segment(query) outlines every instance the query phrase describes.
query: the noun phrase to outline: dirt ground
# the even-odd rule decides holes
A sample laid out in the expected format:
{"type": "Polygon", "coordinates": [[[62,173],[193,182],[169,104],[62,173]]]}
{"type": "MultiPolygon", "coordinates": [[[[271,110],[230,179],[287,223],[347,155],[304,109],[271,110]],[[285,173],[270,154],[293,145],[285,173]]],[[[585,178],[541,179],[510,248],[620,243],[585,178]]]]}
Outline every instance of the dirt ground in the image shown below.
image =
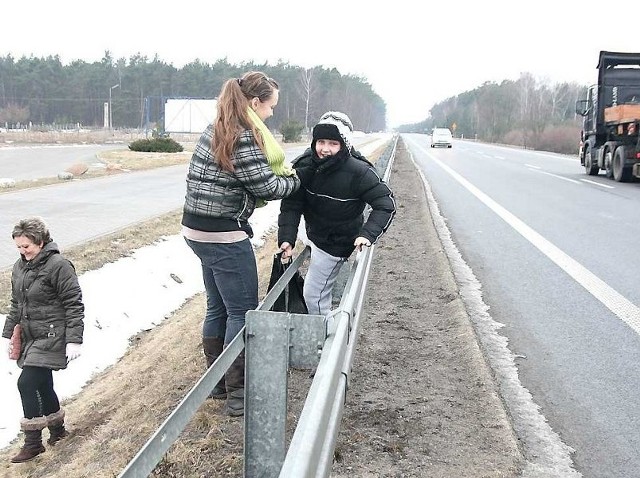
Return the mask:
{"type": "MultiPolygon", "coordinates": [[[[431,221],[422,184],[405,150],[400,146],[390,179],[399,209],[393,225],[375,248],[363,318],[332,474],[335,478],[352,477],[517,477],[523,464],[522,454],[460,298],[449,265],[431,221]]],[[[160,325],[134,338],[129,352],[119,362],[97,376],[76,397],[63,403],[72,435],[31,462],[14,466],[7,461],[20,445],[21,439],[0,452],[0,477],[115,477],[199,378],[205,368],[200,345],[200,324],[205,305],[203,295],[196,295],[160,325]]],[[[182,435],[154,471],[153,477],[242,477],[242,420],[220,415],[221,401],[208,400],[198,411],[182,435]]],[[[179,214],[173,214],[146,224],[144,239],[127,230],[92,244],[92,253],[69,251],[77,265],[107,250],[112,257],[127,255],[126,246],[137,247],[164,235],[177,233],[179,214]]],[[[310,382],[307,372],[291,372],[289,399],[289,433],[293,428],[310,382]]],[[[275,243],[273,234],[257,252],[261,293],[265,293],[275,243]]]]}

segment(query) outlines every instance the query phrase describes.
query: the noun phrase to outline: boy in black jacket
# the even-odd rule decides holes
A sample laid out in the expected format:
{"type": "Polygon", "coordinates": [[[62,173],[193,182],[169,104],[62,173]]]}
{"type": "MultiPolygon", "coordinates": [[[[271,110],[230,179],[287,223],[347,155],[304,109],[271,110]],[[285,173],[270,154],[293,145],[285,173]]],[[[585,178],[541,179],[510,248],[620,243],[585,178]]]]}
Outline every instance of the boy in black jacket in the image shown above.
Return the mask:
{"type": "Polygon", "coordinates": [[[291,256],[296,239],[301,216],[305,219],[306,234],[311,250],[311,259],[304,286],[304,296],[310,314],[326,315],[330,311],[332,298],[332,288],[341,267],[355,249],[360,251],[363,246],[371,246],[388,228],[395,214],[396,209],[392,191],[380,177],[371,163],[352,147],[351,138],[353,127],[348,115],[338,112],[326,112],[313,129],[313,139],[310,148],[294,161],[293,165],[302,184],[297,192],[281,201],[281,208],[278,220],[278,242],[285,258],[291,256]],[[372,209],[365,223],[363,212],[367,203],[372,209]]]}

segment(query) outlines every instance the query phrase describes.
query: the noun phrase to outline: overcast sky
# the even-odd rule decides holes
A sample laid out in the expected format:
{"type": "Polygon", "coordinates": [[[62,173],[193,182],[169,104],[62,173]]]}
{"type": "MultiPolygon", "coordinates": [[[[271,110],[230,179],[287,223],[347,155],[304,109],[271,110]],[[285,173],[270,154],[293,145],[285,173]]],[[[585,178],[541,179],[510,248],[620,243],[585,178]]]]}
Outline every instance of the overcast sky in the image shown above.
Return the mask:
{"type": "Polygon", "coordinates": [[[299,1],[294,0],[211,2],[184,0],[173,3],[113,0],[96,4],[71,0],[60,2],[33,0],[26,2],[13,2],[3,8],[3,21],[0,30],[0,55],[27,56],[59,55],[65,65],[73,60],[99,61],[108,49],[114,58],[129,58],[138,53],[152,59],[155,55],[178,68],[196,59],[209,64],[226,57],[231,63],[254,62],[274,64],[279,60],[303,67],[323,66],[366,78],[387,104],[389,127],[425,120],[434,104],[456,94],[476,88],[486,81],[515,80],[525,71],[548,83],[573,81],[586,85],[595,83],[599,50],[637,51],[640,47],[635,36],[624,27],[625,17],[604,21],[598,27],[594,23],[602,14],[603,2],[582,0],[578,7],[569,2],[542,0],[533,3],[508,0],[460,0],[431,2],[396,0],[383,3],[360,0],[299,1]]]}

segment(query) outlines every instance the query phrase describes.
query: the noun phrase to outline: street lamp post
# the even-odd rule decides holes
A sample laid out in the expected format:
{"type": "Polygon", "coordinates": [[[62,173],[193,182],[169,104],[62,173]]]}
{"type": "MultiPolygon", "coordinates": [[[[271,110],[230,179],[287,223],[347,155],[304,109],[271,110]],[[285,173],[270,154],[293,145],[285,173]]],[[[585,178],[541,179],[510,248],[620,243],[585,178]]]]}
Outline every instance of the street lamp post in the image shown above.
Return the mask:
{"type": "Polygon", "coordinates": [[[111,87],[110,86],[109,95],[109,130],[113,129],[112,128],[112,90],[116,88],[120,87],[120,84],[117,84],[111,87]]]}

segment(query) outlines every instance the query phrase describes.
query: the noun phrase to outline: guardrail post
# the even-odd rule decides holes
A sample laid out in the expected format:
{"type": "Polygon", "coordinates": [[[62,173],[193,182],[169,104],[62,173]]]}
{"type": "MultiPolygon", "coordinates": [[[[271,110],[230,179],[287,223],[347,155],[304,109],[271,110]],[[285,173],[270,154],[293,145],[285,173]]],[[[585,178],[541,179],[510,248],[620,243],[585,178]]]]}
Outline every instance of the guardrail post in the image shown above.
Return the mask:
{"type": "Polygon", "coordinates": [[[326,337],[324,316],[253,310],[246,313],[245,376],[244,468],[244,476],[248,478],[260,477],[265,478],[278,477],[286,454],[286,433],[288,370],[290,364],[299,368],[312,368],[318,365],[320,355],[319,351],[326,337]]]}
{"type": "Polygon", "coordinates": [[[263,311],[248,311],[245,318],[247,329],[245,351],[245,412],[244,435],[244,476],[248,478],[255,477],[277,477],[286,453],[285,442],[287,403],[287,375],[289,355],[289,321],[286,313],[263,311]]]}

